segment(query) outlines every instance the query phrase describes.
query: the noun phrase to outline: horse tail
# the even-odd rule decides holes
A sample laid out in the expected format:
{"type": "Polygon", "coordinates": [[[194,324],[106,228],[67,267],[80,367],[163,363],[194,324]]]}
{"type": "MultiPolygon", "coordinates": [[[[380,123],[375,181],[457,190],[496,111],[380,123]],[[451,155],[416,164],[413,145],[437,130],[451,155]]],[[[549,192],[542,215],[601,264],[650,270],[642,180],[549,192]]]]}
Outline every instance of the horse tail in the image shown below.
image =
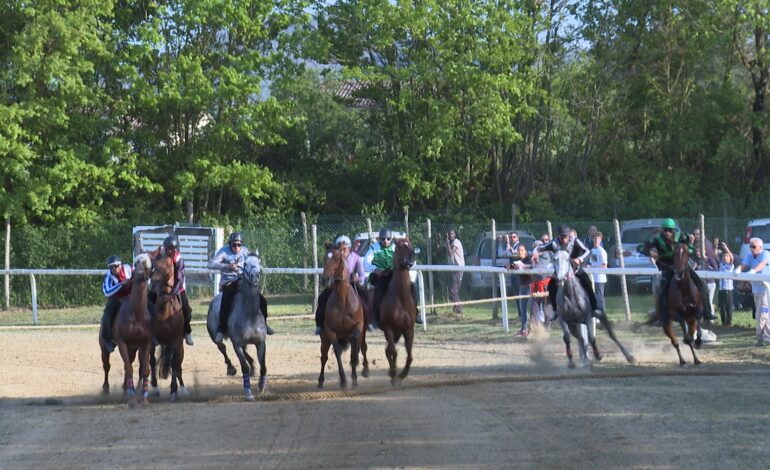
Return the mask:
{"type": "Polygon", "coordinates": [[[654,311],[649,313],[647,319],[644,323],[644,325],[649,326],[650,326],[656,323],[659,319],[658,313],[656,308],[654,311]]]}
{"type": "Polygon", "coordinates": [[[158,368],[159,368],[159,377],[163,379],[168,379],[171,368],[171,361],[173,353],[172,348],[164,345],[161,349],[158,368]]]}
{"type": "Polygon", "coordinates": [[[350,342],[346,339],[338,339],[338,341],[342,349],[342,351],[346,351],[350,346],[350,342]]]}

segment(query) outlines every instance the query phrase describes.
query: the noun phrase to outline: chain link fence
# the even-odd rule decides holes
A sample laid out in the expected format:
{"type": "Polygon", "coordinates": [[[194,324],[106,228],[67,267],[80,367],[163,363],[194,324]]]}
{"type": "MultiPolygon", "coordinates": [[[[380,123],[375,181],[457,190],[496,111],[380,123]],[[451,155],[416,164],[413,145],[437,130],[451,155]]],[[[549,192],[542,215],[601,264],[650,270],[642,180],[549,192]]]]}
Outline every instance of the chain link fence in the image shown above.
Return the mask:
{"type": "MultiPolygon", "coordinates": [[[[568,221],[536,221],[517,224],[511,221],[461,222],[415,217],[411,220],[406,213],[375,217],[353,216],[333,219],[327,218],[305,221],[301,216],[242,224],[233,229],[243,232],[248,248],[259,250],[264,267],[311,267],[322,264],[323,242],[331,242],[343,234],[354,238],[356,234],[368,232],[370,227],[375,233],[385,227],[395,231],[406,232],[419,250],[417,262],[423,264],[447,264],[447,257],[438,249],[445,241],[445,234],[453,228],[464,247],[466,264],[480,263],[485,234],[494,230],[499,234],[516,230],[537,239],[563,222],[574,228],[582,240],[586,237],[590,226],[596,226],[605,236],[605,248],[615,245],[613,220],[568,221]],[[314,263],[313,232],[315,223],[317,244],[314,263]]],[[[46,228],[22,227],[11,230],[11,268],[29,268],[64,269],[69,268],[102,269],[109,254],[117,254],[129,260],[131,249],[133,224],[124,223],[78,228],[46,228]]],[[[101,278],[94,276],[38,276],[38,304],[44,308],[102,304],[101,278]]],[[[705,220],[705,235],[710,239],[716,237],[727,242],[737,255],[748,219],[709,216],[705,220]]],[[[313,293],[313,276],[270,274],[263,277],[263,290],[268,295],[313,293]]],[[[10,284],[10,307],[30,306],[31,295],[28,276],[12,276],[10,284]]],[[[448,302],[448,273],[431,273],[425,277],[433,286],[431,302],[439,303],[448,302]]],[[[480,290],[469,272],[463,278],[461,297],[465,299],[482,296],[491,296],[491,287],[480,290]]],[[[683,230],[689,233],[700,226],[700,217],[677,219],[683,230]]],[[[192,289],[191,296],[204,296],[213,294],[209,287],[192,289]]]]}

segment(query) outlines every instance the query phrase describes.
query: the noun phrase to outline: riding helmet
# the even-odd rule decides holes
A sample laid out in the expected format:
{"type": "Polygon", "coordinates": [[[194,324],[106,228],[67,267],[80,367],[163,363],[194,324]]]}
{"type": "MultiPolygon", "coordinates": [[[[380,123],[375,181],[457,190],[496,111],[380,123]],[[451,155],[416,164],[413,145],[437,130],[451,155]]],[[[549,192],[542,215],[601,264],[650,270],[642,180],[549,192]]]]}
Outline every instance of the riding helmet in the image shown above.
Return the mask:
{"type": "Polygon", "coordinates": [[[380,230],[379,235],[380,240],[387,238],[388,239],[392,238],[392,234],[390,230],[386,228],[384,228],[380,230]]]}
{"type": "Polygon", "coordinates": [[[569,226],[565,224],[563,224],[559,226],[558,231],[559,236],[570,235],[571,230],[569,226]]]}
{"type": "Polygon", "coordinates": [[[671,218],[667,218],[661,223],[661,228],[664,229],[676,230],[677,228],[675,221],[671,218]]]}
{"type": "Polygon", "coordinates": [[[112,256],[109,256],[106,262],[107,267],[110,268],[121,265],[121,260],[119,256],[115,255],[110,255],[112,256]]]}
{"type": "Polygon", "coordinates": [[[235,242],[239,242],[243,243],[243,237],[241,233],[239,232],[234,232],[229,235],[228,242],[228,244],[231,245],[235,242]]]}
{"type": "Polygon", "coordinates": [[[345,235],[341,235],[335,240],[335,244],[337,247],[341,247],[343,245],[350,247],[352,245],[351,241],[349,237],[345,235]]]}
{"type": "Polygon", "coordinates": [[[178,250],[179,246],[178,238],[172,235],[167,237],[166,237],[163,242],[163,246],[168,252],[178,250]]]}

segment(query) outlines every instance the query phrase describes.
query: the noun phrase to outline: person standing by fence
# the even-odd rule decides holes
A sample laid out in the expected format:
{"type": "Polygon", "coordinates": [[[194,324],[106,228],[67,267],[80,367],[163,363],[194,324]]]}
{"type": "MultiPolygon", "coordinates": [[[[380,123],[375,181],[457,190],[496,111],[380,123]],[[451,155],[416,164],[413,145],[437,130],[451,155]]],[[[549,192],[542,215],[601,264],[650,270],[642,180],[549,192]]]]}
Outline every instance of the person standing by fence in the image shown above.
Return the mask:
{"type": "MultiPolygon", "coordinates": [[[[720,290],[718,296],[718,301],[720,312],[721,322],[723,326],[731,326],[733,311],[733,279],[722,279],[720,282],[720,290]]],[[[722,241],[721,246],[723,250],[722,255],[722,260],[720,266],[720,271],[728,273],[733,271],[734,267],[734,260],[733,255],[726,243],[722,241]]]]}
{"type": "MultiPolygon", "coordinates": [[[[529,334],[528,315],[528,308],[530,292],[530,286],[532,279],[532,274],[515,275],[519,278],[519,289],[516,293],[520,298],[516,300],[521,326],[520,330],[516,333],[515,337],[520,337],[527,338],[529,334]]],[[[532,260],[528,253],[525,245],[519,244],[517,248],[517,253],[516,260],[511,263],[508,268],[516,270],[521,269],[532,269],[532,260]]]]}
{"type": "MultiPolygon", "coordinates": [[[[451,229],[446,236],[446,245],[448,260],[450,265],[459,266],[465,266],[464,250],[461,242],[457,237],[455,229],[451,229]]],[[[449,296],[451,301],[455,303],[453,306],[453,311],[458,314],[462,315],[463,311],[462,306],[459,304],[460,300],[460,290],[463,276],[463,272],[453,272],[451,275],[451,281],[449,289],[449,296]]]]}
{"type": "MultiPolygon", "coordinates": [[[[596,230],[593,234],[592,247],[590,257],[590,266],[596,268],[607,268],[608,264],[608,256],[606,250],[602,247],[603,235],[600,231],[596,230]]],[[[605,304],[605,288],[607,281],[607,274],[593,274],[594,290],[596,296],[597,306],[601,311],[606,313],[605,304]]]]}
{"type": "MultiPolygon", "coordinates": [[[[756,311],[756,326],[757,346],[763,346],[770,342],[770,322],[768,310],[768,294],[762,281],[752,281],[751,285],[756,311]]],[[[750,251],[744,258],[739,266],[735,268],[735,272],[739,273],[745,270],[751,273],[762,273],[770,260],[770,255],[764,250],[762,239],[755,237],[750,239],[749,244],[750,251]]]]}

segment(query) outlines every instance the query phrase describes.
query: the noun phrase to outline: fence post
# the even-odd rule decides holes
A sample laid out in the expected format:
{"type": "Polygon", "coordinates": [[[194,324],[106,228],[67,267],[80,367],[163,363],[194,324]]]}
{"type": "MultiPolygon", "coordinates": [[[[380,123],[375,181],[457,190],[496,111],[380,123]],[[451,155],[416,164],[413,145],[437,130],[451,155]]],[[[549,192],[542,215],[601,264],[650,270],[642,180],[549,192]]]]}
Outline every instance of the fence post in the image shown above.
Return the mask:
{"type": "MultiPolygon", "coordinates": [[[[433,265],[432,256],[432,223],[431,219],[427,219],[427,265],[433,265]]],[[[428,275],[429,283],[429,289],[430,303],[431,305],[435,304],[434,299],[434,282],[433,271],[429,271],[428,275]]],[[[435,307],[433,310],[435,314],[435,307]]]]}
{"type": "Polygon", "coordinates": [[[404,206],[404,210],[405,216],[404,214],[405,232],[406,236],[408,239],[410,235],[409,226],[409,208],[408,206],[404,206]]]}
{"type": "Polygon", "coordinates": [[[366,219],[367,225],[367,234],[369,238],[370,242],[370,247],[373,241],[374,241],[372,233],[372,223],[370,218],[368,218],[366,219]]]}
{"type": "MultiPolygon", "coordinates": [[[[308,231],[306,214],[303,212],[300,213],[303,232],[303,268],[307,268],[308,242],[308,231]]],[[[307,274],[303,274],[303,292],[307,292],[308,286],[308,278],[307,274]]]]}
{"type": "MultiPolygon", "coordinates": [[[[630,303],[628,293],[626,274],[621,274],[621,288],[625,309],[625,317],[627,321],[631,321],[630,303]]],[[[615,238],[617,241],[616,245],[618,252],[617,254],[619,263],[621,268],[625,268],[620,231],[618,219],[613,219],[615,238]]]]}
{"type": "MultiPolygon", "coordinates": [[[[5,249],[5,268],[6,270],[10,269],[10,246],[11,228],[10,217],[6,216],[6,226],[5,249]]],[[[10,276],[6,274],[4,277],[4,292],[5,296],[4,299],[5,301],[4,306],[7,311],[10,306],[10,276]]]]}
{"type": "Polygon", "coordinates": [[[552,226],[552,224],[550,220],[546,220],[547,234],[548,232],[549,238],[550,240],[554,240],[552,226]]]}
{"type": "MultiPolygon", "coordinates": [[[[318,268],[317,229],[316,223],[312,225],[313,259],[313,267],[317,269],[318,268]]],[[[319,287],[319,278],[318,274],[314,274],[314,286],[313,305],[313,309],[312,313],[315,313],[318,305],[319,287]]]]}
{"type": "Polygon", "coordinates": [[[700,237],[700,241],[698,249],[699,249],[701,254],[699,262],[700,269],[703,270],[705,269],[705,261],[706,257],[705,246],[706,235],[705,228],[705,218],[702,212],[699,216],[699,226],[701,235],[700,237]]]}
{"type": "Polygon", "coordinates": [[[508,309],[507,306],[507,287],[505,279],[505,273],[500,273],[498,274],[500,281],[502,319],[504,330],[507,334],[509,331],[508,309]]]}
{"type": "Polygon", "coordinates": [[[38,325],[38,308],[37,299],[36,282],[34,274],[30,274],[31,290],[33,323],[34,325],[38,325]]]}
{"type": "MultiPolygon", "coordinates": [[[[496,265],[497,248],[496,223],[495,219],[491,219],[492,235],[492,266],[495,267],[496,265]]],[[[492,275],[492,294],[491,298],[495,298],[497,293],[497,276],[492,275]]],[[[496,302],[493,302],[493,306],[492,319],[498,319],[497,310],[498,306],[496,302]]]]}
{"type": "Polygon", "coordinates": [[[419,302],[420,312],[419,312],[422,321],[423,331],[427,331],[426,306],[425,300],[424,279],[423,272],[418,270],[417,274],[419,289],[419,302]]]}

